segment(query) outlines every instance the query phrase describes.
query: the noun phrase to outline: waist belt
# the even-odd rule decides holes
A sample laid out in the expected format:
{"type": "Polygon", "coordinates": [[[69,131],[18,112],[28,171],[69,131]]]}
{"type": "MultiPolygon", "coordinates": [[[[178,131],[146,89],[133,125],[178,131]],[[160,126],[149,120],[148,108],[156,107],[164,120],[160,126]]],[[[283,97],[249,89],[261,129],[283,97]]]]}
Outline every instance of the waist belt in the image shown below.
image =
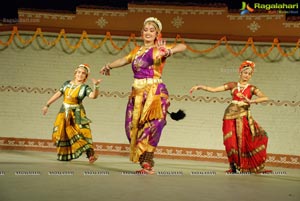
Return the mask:
{"type": "Polygon", "coordinates": [[[247,102],[241,101],[233,100],[230,102],[239,106],[245,106],[250,104],[245,103],[247,102]]]}
{"type": "Polygon", "coordinates": [[[146,85],[150,85],[158,83],[162,83],[162,79],[156,78],[146,78],[142,79],[134,79],[133,86],[137,88],[142,88],[146,86],[146,85]]]}

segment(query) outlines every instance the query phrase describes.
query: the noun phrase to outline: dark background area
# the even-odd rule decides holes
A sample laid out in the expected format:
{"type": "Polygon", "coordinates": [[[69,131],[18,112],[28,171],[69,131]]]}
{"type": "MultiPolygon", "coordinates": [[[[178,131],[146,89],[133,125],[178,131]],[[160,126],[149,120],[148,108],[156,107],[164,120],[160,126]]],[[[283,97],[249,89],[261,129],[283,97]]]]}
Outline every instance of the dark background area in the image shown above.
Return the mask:
{"type": "MultiPolygon", "coordinates": [[[[169,5],[192,6],[199,6],[228,7],[229,12],[239,12],[241,5],[242,1],[232,0],[214,0],[216,1],[208,0],[164,0],[160,1],[154,0],[11,0],[7,1],[2,1],[0,9],[0,18],[13,19],[18,19],[18,9],[25,9],[46,10],[56,12],[63,12],[76,13],[76,6],[89,7],[111,9],[127,9],[128,3],[141,4],[169,5]]],[[[274,1],[266,0],[245,0],[250,6],[255,3],[284,3],[288,4],[295,3],[299,3],[300,7],[300,2],[296,0],[272,0],[274,1]]],[[[299,16],[299,8],[298,10],[298,14],[293,14],[293,16],[299,16]]]]}

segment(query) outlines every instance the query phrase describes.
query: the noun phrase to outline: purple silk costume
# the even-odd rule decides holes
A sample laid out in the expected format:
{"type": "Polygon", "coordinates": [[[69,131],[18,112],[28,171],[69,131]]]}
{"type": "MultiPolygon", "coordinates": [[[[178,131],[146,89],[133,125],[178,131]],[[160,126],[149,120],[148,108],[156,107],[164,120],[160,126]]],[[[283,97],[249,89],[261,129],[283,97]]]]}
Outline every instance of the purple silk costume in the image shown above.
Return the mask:
{"type": "Polygon", "coordinates": [[[144,50],[138,46],[126,57],[132,64],[132,68],[134,75],[134,82],[132,86],[132,91],[128,101],[126,112],[125,127],[127,137],[130,143],[130,160],[134,162],[138,162],[141,155],[145,152],[154,152],[159,142],[163,128],[166,124],[166,116],[169,105],[168,92],[165,85],[161,80],[161,75],[165,62],[166,58],[156,58],[157,52],[158,50],[154,47],[144,50]]]}

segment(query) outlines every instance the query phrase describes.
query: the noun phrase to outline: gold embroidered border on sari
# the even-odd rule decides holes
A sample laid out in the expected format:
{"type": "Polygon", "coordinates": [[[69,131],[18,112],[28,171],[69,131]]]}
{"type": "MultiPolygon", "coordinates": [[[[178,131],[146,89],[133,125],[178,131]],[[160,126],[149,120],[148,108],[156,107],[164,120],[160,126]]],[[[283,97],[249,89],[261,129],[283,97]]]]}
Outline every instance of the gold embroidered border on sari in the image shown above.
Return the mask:
{"type": "Polygon", "coordinates": [[[238,137],[242,132],[243,125],[243,121],[241,121],[243,116],[247,116],[249,126],[253,137],[259,134],[258,130],[256,129],[255,128],[254,122],[253,118],[249,109],[250,106],[246,104],[231,103],[227,108],[225,111],[223,120],[224,119],[236,119],[236,123],[237,133],[238,137]]]}
{"type": "Polygon", "coordinates": [[[144,88],[134,88],[130,97],[130,98],[134,98],[134,106],[132,120],[132,128],[130,134],[131,141],[130,144],[130,160],[134,162],[138,162],[140,155],[145,151],[154,152],[155,148],[147,143],[148,139],[145,139],[137,145],[136,143],[138,138],[142,135],[142,131],[139,133],[139,126],[148,122],[154,119],[160,119],[164,118],[164,117],[161,105],[161,97],[169,97],[164,93],[156,94],[158,83],[156,83],[151,85],[147,84],[144,88]],[[147,93],[147,98],[143,106],[143,99],[144,93],[147,93]]]}

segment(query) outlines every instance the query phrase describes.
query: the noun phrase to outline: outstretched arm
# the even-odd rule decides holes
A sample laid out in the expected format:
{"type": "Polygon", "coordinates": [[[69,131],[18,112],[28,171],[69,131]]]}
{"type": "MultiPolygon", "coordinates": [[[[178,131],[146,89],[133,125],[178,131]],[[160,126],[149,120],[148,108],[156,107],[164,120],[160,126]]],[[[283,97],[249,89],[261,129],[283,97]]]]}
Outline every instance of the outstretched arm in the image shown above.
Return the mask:
{"type": "Polygon", "coordinates": [[[90,93],[88,97],[92,99],[96,99],[98,97],[99,93],[99,85],[102,80],[101,79],[95,80],[97,79],[92,78],[92,80],[94,87],[93,92],[90,93]]]}
{"type": "Polygon", "coordinates": [[[203,85],[196,85],[192,87],[189,92],[190,92],[191,95],[194,92],[192,91],[198,90],[202,90],[210,92],[220,92],[228,90],[226,86],[227,85],[224,85],[216,87],[211,87],[203,85]]]}
{"type": "Polygon", "coordinates": [[[175,46],[171,48],[172,53],[174,54],[185,51],[186,49],[187,48],[185,44],[179,43],[181,44],[176,44],[175,46]]]}
{"type": "Polygon", "coordinates": [[[108,64],[107,64],[101,68],[100,73],[104,75],[108,75],[109,77],[110,73],[110,70],[114,68],[122,67],[123,66],[129,64],[129,63],[126,57],[124,57],[119,59],[118,59],[108,64]]]}
{"type": "Polygon", "coordinates": [[[59,91],[57,91],[47,102],[45,106],[43,106],[42,111],[43,115],[47,115],[46,114],[48,111],[48,109],[53,102],[54,102],[62,96],[62,93],[59,91]]]}

